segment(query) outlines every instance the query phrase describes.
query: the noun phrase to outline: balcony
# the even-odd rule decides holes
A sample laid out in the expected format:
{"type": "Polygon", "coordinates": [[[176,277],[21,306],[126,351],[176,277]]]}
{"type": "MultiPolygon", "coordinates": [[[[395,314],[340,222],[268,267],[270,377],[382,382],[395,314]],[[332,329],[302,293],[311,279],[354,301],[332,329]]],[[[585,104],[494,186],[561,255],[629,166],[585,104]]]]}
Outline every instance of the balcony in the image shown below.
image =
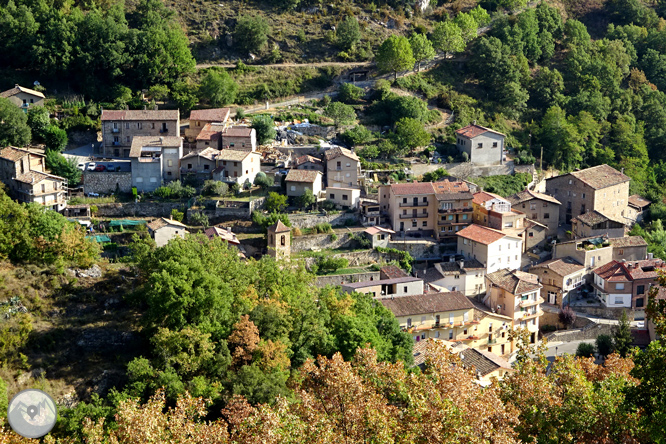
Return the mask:
{"type": "Polygon", "coordinates": [[[545,302],[544,298],[539,297],[535,300],[524,300],[519,303],[519,307],[523,308],[532,306],[540,304],[545,302]]]}
{"type": "Polygon", "coordinates": [[[424,207],[429,205],[429,202],[416,202],[416,203],[412,201],[413,202],[409,202],[405,203],[403,202],[399,203],[399,207],[424,207]]]}
{"type": "Polygon", "coordinates": [[[480,338],[477,336],[471,335],[465,338],[457,338],[456,341],[470,341],[477,340],[480,338]]]}
{"type": "Polygon", "coordinates": [[[497,339],[488,339],[487,343],[490,344],[495,344],[497,343],[497,339]]]}
{"type": "Polygon", "coordinates": [[[401,219],[411,219],[426,218],[428,217],[428,213],[427,212],[425,213],[419,213],[415,215],[413,214],[402,214],[398,217],[401,219]]]}
{"type": "Polygon", "coordinates": [[[439,208],[438,211],[441,214],[462,213],[471,213],[473,212],[473,208],[457,208],[445,209],[439,208]]]}
{"type": "Polygon", "coordinates": [[[528,319],[530,319],[544,315],[542,310],[538,310],[533,313],[524,313],[522,318],[523,320],[528,319]]]}
{"type": "Polygon", "coordinates": [[[119,132],[119,128],[112,128],[111,131],[113,133],[117,133],[119,132]]]}

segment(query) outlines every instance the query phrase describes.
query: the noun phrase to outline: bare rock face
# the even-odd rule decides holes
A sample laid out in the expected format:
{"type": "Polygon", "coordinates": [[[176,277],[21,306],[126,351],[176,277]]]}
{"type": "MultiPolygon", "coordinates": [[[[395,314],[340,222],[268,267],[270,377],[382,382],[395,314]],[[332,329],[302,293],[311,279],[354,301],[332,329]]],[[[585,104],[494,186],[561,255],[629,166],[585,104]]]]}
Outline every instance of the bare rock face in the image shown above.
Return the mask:
{"type": "Polygon", "coordinates": [[[416,3],[415,8],[419,9],[422,12],[424,12],[428,7],[430,3],[430,0],[417,0],[416,3]]]}

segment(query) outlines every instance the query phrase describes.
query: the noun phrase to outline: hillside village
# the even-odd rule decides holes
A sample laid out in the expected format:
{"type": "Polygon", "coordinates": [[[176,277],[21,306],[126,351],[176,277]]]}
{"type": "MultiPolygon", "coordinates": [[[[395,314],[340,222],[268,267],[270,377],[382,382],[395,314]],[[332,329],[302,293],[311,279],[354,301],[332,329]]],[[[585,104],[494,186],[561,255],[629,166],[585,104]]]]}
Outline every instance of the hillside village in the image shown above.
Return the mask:
{"type": "MultiPolygon", "coordinates": [[[[144,225],[158,247],[190,233],[203,233],[210,239],[218,237],[237,249],[241,258],[269,256],[286,261],[302,260],[318,275],[317,286],[340,285],[344,292],[368,293],[391,311],[417,344],[428,339],[447,341],[452,347],[474,350],[492,371],[482,377],[509,372],[517,350],[511,331],[525,327],[533,345],[544,335],[556,343],[560,337],[560,312],[566,308],[578,312],[580,329],[566,333],[559,342],[595,339],[585,333],[591,325],[619,319],[626,312],[633,323],[636,344],[644,345],[656,337],[644,315],[648,293],[666,264],[650,254],[644,238],[627,234],[647,213],[651,202],[637,195],[629,195],[630,178],[607,164],[547,177],[530,165],[532,179],[525,189],[507,197],[486,191],[472,181],[475,174],[514,171],[517,165],[506,155],[505,134],[473,123],[456,131],[456,145],[472,173],[460,178],[445,173],[436,181],[425,181],[407,169],[403,180],[366,171],[354,149],[336,144],[335,132],[305,153],[277,138],[258,145],[256,128],[230,117],[230,108],[191,110],[187,124],[182,124],[178,110],[103,110],[101,114],[101,141],[80,167],[83,171],[82,187],[70,193],[66,179],[48,173],[41,152],[21,147],[6,147],[1,150],[2,180],[10,194],[20,202],[34,202],[61,213],[80,224],[103,248],[108,259],[117,260],[128,252],[112,228],[131,229],[144,225]],[[126,203],[70,204],[77,192],[93,203],[96,196],[121,195],[135,196],[126,203]],[[189,198],[166,202],[158,197],[176,184],[174,193],[188,186],[189,198]],[[218,196],[205,190],[224,190],[218,196]]],[[[26,88],[18,87],[16,97],[30,97],[30,106],[43,97],[26,88]]],[[[290,131],[318,126],[298,123],[285,126],[290,131]]]]}

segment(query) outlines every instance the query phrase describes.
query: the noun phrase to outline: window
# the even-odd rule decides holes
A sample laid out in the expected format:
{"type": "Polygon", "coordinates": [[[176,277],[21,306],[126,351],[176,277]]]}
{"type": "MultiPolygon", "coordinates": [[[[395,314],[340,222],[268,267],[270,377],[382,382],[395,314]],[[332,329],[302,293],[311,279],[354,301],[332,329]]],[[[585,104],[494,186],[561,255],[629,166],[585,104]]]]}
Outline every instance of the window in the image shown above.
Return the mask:
{"type": "Polygon", "coordinates": [[[410,327],[412,326],[412,320],[413,319],[409,318],[407,320],[407,326],[410,327]]]}
{"type": "Polygon", "coordinates": [[[518,255],[515,255],[515,260],[518,260],[518,255]]]}
{"type": "Polygon", "coordinates": [[[450,221],[454,220],[453,219],[453,215],[448,215],[448,218],[446,218],[450,221]]]}
{"type": "Polygon", "coordinates": [[[422,224],[423,227],[427,227],[427,221],[423,221],[422,224]]]}
{"type": "Polygon", "coordinates": [[[529,232],[528,236],[531,238],[534,237],[534,233],[533,232],[529,232]]]}
{"type": "Polygon", "coordinates": [[[334,200],[335,198],[335,194],[330,194],[329,197],[330,200],[334,200]]]}
{"type": "Polygon", "coordinates": [[[444,210],[448,210],[453,208],[453,203],[451,202],[442,202],[440,205],[440,209],[444,210]]]}
{"type": "Polygon", "coordinates": [[[143,178],[141,177],[137,177],[136,181],[137,183],[141,183],[143,182],[143,178]]]}
{"type": "Polygon", "coordinates": [[[422,199],[423,203],[427,203],[427,197],[423,197],[422,199]]]}
{"type": "Polygon", "coordinates": [[[234,162],[234,165],[232,166],[236,167],[238,163],[239,162],[234,162]]]}
{"type": "Polygon", "coordinates": [[[209,169],[209,165],[207,164],[204,165],[204,170],[208,170],[209,169]]]}
{"type": "Polygon", "coordinates": [[[536,210],[536,203],[531,203],[530,206],[530,210],[536,210]]]}
{"type": "Polygon", "coordinates": [[[467,214],[463,214],[465,215],[462,215],[462,220],[466,220],[468,219],[468,215],[467,214]]]}
{"type": "Polygon", "coordinates": [[[281,235],[281,246],[285,246],[286,244],[286,239],[285,235],[281,235]]]}
{"type": "Polygon", "coordinates": [[[501,335],[502,338],[505,338],[506,334],[507,333],[503,331],[501,335]]]}
{"type": "Polygon", "coordinates": [[[413,221],[412,223],[412,227],[415,228],[418,226],[416,221],[413,221]]]}
{"type": "Polygon", "coordinates": [[[544,219],[549,219],[549,213],[544,213],[543,218],[544,219]]]}
{"type": "Polygon", "coordinates": [[[492,146],[493,148],[497,148],[498,146],[498,142],[493,142],[492,146]]]}
{"type": "Polygon", "coordinates": [[[403,292],[406,293],[408,292],[408,287],[406,286],[403,287],[403,292]]]}
{"type": "Polygon", "coordinates": [[[454,315],[455,314],[451,313],[449,315],[449,323],[452,324],[454,323],[454,315]]]}
{"type": "Polygon", "coordinates": [[[618,290],[623,290],[624,288],[624,283],[616,283],[615,287],[617,291],[618,290]]]}
{"type": "Polygon", "coordinates": [[[173,161],[172,159],[168,159],[167,161],[167,165],[168,167],[172,167],[173,165],[173,161]]]}
{"type": "Polygon", "coordinates": [[[467,335],[468,333],[468,329],[464,329],[463,332],[464,335],[467,335]]]}
{"type": "Polygon", "coordinates": [[[452,340],[453,338],[453,330],[451,330],[453,329],[449,330],[449,340],[452,340]]]}
{"type": "Polygon", "coordinates": [[[130,141],[130,136],[126,136],[126,142],[129,143],[130,141]]]}
{"type": "Polygon", "coordinates": [[[483,143],[478,143],[477,146],[478,149],[483,148],[483,143]]]}
{"type": "Polygon", "coordinates": [[[290,190],[292,191],[296,191],[296,187],[295,185],[291,185],[290,190]]]}
{"type": "Polygon", "coordinates": [[[624,301],[623,297],[619,296],[620,297],[616,296],[614,299],[614,304],[617,305],[621,305],[625,302],[624,301]]]}
{"type": "Polygon", "coordinates": [[[403,204],[406,204],[407,202],[407,198],[403,198],[403,204]]]}
{"type": "Polygon", "coordinates": [[[137,128],[140,129],[142,129],[142,122],[138,122],[137,124],[137,128]]]}
{"type": "Polygon", "coordinates": [[[348,195],[343,194],[342,196],[342,200],[348,200],[348,195]]]}
{"type": "Polygon", "coordinates": [[[150,180],[151,183],[156,183],[157,181],[157,177],[151,177],[150,180]]]}
{"type": "Polygon", "coordinates": [[[489,346],[488,348],[488,352],[492,353],[492,346],[489,346]]]}
{"type": "Polygon", "coordinates": [[[492,323],[489,323],[489,333],[492,333],[492,323]]]}
{"type": "Polygon", "coordinates": [[[637,298],[635,304],[636,308],[642,308],[644,305],[644,299],[642,298],[637,298]]]}
{"type": "Polygon", "coordinates": [[[645,292],[645,285],[638,285],[637,288],[637,295],[643,295],[645,292]]]}
{"type": "Polygon", "coordinates": [[[469,314],[470,313],[466,312],[463,314],[463,318],[464,322],[468,322],[469,320],[469,314]]]}
{"type": "Polygon", "coordinates": [[[188,162],[187,167],[188,169],[192,169],[192,164],[189,164],[188,162]]]}
{"type": "Polygon", "coordinates": [[[151,129],[155,129],[155,124],[153,121],[151,124],[151,129]]]}

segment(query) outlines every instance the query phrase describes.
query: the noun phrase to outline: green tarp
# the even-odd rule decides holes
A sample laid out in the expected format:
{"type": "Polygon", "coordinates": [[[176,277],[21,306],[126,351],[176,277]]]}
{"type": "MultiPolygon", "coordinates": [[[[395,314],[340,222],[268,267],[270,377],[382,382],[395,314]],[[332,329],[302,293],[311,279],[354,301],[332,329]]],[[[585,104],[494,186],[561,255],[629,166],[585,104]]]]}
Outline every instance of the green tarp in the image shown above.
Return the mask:
{"type": "Polygon", "coordinates": [[[87,239],[89,239],[93,240],[98,243],[112,242],[111,241],[111,239],[106,235],[94,235],[90,236],[86,236],[87,239]]]}
{"type": "Polygon", "coordinates": [[[124,227],[128,226],[132,226],[143,225],[147,223],[145,220],[113,220],[109,222],[109,227],[117,227],[122,225],[124,227]]]}

